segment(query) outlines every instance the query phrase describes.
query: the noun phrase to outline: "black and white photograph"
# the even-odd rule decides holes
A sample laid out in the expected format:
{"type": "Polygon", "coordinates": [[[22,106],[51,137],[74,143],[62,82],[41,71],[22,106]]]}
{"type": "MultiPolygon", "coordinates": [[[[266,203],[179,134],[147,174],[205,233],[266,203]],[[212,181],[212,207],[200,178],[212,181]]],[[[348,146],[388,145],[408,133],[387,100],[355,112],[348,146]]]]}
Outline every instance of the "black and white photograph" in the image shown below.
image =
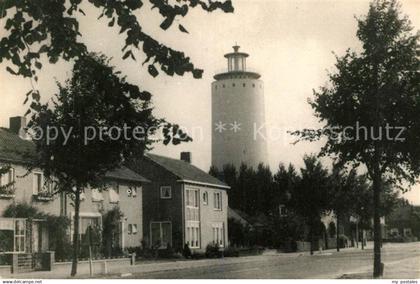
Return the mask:
{"type": "Polygon", "coordinates": [[[294,280],[369,282],[375,280],[391,284],[417,284],[420,279],[420,0],[0,0],[0,283],[5,284],[37,284],[70,281],[161,281],[274,280],[279,283],[294,280]]]}

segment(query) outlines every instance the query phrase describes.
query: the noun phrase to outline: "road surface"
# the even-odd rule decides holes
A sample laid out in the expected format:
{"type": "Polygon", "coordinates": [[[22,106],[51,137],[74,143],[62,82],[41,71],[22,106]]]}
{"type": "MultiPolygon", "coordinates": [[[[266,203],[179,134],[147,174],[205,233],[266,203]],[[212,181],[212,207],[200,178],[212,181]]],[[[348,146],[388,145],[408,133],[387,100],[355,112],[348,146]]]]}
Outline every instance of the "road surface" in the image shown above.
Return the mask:
{"type": "MultiPolygon", "coordinates": [[[[282,254],[264,255],[248,258],[246,262],[238,263],[223,263],[222,259],[219,264],[213,264],[206,267],[193,267],[167,271],[151,272],[145,272],[141,273],[134,271],[127,277],[141,279],[262,279],[277,279],[326,278],[336,278],[346,275],[356,278],[360,277],[365,278],[371,275],[373,260],[373,254],[372,249],[363,250],[359,249],[347,249],[338,253],[334,251],[326,251],[322,253],[316,253],[312,256],[306,254],[296,255],[282,254]]],[[[385,264],[385,278],[400,278],[405,279],[420,278],[420,242],[415,243],[397,244],[385,244],[382,250],[382,259],[385,264]]]]}

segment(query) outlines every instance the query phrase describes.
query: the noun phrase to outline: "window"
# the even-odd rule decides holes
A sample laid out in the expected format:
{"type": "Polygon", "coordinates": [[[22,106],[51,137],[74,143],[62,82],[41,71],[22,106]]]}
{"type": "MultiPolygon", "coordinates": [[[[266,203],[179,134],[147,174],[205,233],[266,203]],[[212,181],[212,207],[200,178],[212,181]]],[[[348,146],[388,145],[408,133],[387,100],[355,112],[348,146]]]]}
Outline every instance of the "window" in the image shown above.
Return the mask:
{"type": "Polygon", "coordinates": [[[186,192],[185,196],[186,202],[186,220],[189,221],[199,221],[199,201],[200,203],[199,194],[199,190],[197,189],[187,189],[186,192]]]}
{"type": "Polygon", "coordinates": [[[132,224],[128,224],[128,234],[132,234],[133,230],[133,225],[132,224]]]}
{"type": "Polygon", "coordinates": [[[284,204],[280,204],[282,205],[279,205],[279,214],[282,218],[283,217],[287,215],[287,209],[285,205],[284,204]]]}
{"type": "Polygon", "coordinates": [[[221,85],[224,87],[222,88],[225,88],[225,84],[221,85]]]}
{"type": "Polygon", "coordinates": [[[104,200],[104,198],[102,192],[99,191],[99,189],[92,189],[92,201],[95,202],[100,202],[104,200]]]}
{"type": "Polygon", "coordinates": [[[150,226],[151,242],[151,247],[154,248],[167,248],[169,244],[171,247],[172,245],[172,227],[171,222],[151,222],[150,226]]]}
{"type": "Polygon", "coordinates": [[[132,234],[137,234],[138,230],[137,229],[137,224],[132,224],[132,234]]]}
{"type": "Polygon", "coordinates": [[[206,190],[203,194],[203,203],[204,205],[208,205],[208,193],[206,190]]]}
{"type": "Polygon", "coordinates": [[[190,207],[197,208],[199,207],[199,200],[198,196],[199,191],[195,189],[190,189],[186,190],[186,205],[190,207]]]}
{"type": "Polygon", "coordinates": [[[172,195],[171,186],[161,186],[160,189],[160,198],[163,199],[171,199],[172,197],[172,195]]]}
{"type": "Polygon", "coordinates": [[[120,199],[119,194],[119,185],[117,184],[115,184],[109,188],[109,202],[112,203],[119,203],[120,199]]]}
{"type": "Polygon", "coordinates": [[[137,195],[138,190],[137,187],[130,187],[127,189],[127,193],[128,197],[133,197],[134,199],[137,195]]]}
{"type": "Polygon", "coordinates": [[[246,83],[243,83],[243,87],[246,87],[246,83]]]}
{"type": "Polygon", "coordinates": [[[10,184],[14,182],[15,180],[15,172],[14,168],[10,168],[8,172],[1,175],[0,182],[0,186],[5,186],[10,184]]]}
{"type": "Polygon", "coordinates": [[[214,209],[217,210],[222,210],[222,193],[220,192],[215,192],[214,195],[214,209]]]}
{"type": "Polygon", "coordinates": [[[191,248],[199,248],[200,246],[200,233],[199,222],[193,222],[189,221],[191,222],[187,222],[186,229],[186,244],[191,248]]]}
{"type": "Polygon", "coordinates": [[[221,247],[225,246],[224,245],[224,224],[222,223],[214,223],[213,225],[212,223],[213,235],[213,242],[214,244],[218,244],[221,247]]]}
{"type": "Polygon", "coordinates": [[[232,87],[235,87],[235,83],[234,84],[233,82],[232,87]]]}
{"type": "Polygon", "coordinates": [[[35,172],[37,173],[33,173],[33,193],[34,195],[38,195],[41,191],[42,193],[43,181],[43,174],[41,173],[35,172]]]}
{"type": "Polygon", "coordinates": [[[25,220],[19,219],[15,221],[15,233],[14,237],[15,241],[15,250],[13,251],[20,252],[25,252],[25,234],[26,224],[25,220]]]}
{"type": "Polygon", "coordinates": [[[255,88],[255,84],[252,84],[252,87],[255,88]]]}

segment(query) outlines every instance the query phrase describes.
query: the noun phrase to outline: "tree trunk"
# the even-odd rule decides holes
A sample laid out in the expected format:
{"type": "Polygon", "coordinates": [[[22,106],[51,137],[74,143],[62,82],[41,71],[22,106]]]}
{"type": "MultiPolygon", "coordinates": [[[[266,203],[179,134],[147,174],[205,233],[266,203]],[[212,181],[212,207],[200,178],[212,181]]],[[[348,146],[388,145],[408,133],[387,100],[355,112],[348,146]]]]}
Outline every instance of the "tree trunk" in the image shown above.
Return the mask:
{"type": "Polygon", "coordinates": [[[336,249],[338,253],[340,251],[339,242],[339,223],[340,225],[339,220],[340,218],[338,212],[336,212],[337,216],[336,227],[336,249]]]}
{"type": "Polygon", "coordinates": [[[364,229],[362,229],[362,238],[361,247],[363,251],[364,249],[365,235],[364,237],[365,233],[364,235],[364,229]]]}
{"type": "Polygon", "coordinates": [[[71,276],[74,277],[77,273],[78,256],[79,252],[79,221],[80,201],[80,192],[78,187],[75,193],[74,209],[75,209],[74,213],[74,217],[73,224],[74,222],[73,243],[73,256],[71,272],[71,276]]]}
{"type": "Polygon", "coordinates": [[[382,269],[381,258],[381,235],[380,214],[379,210],[380,206],[381,182],[381,174],[377,170],[373,179],[373,191],[374,189],[373,195],[374,201],[373,199],[374,207],[374,246],[374,259],[373,278],[377,278],[381,277],[383,273],[382,269]]]}
{"type": "Polygon", "coordinates": [[[313,229],[314,225],[314,223],[315,222],[311,221],[310,226],[310,255],[313,255],[314,253],[314,227],[313,229]]]}

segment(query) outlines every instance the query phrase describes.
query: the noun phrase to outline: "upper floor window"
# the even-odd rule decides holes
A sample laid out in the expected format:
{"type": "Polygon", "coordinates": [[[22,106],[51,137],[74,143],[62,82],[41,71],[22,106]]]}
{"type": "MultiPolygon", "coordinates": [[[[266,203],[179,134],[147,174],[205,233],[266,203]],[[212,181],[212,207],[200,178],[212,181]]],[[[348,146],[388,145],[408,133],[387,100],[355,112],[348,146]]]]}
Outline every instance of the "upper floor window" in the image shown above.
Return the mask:
{"type": "Polygon", "coordinates": [[[0,182],[0,186],[5,186],[10,184],[14,182],[15,180],[15,172],[14,168],[10,168],[8,171],[2,174],[1,175],[0,182]]]}
{"type": "Polygon", "coordinates": [[[119,185],[117,184],[115,184],[109,188],[109,202],[112,203],[118,203],[120,201],[119,192],[119,185]]]}
{"type": "Polygon", "coordinates": [[[188,189],[186,192],[186,205],[190,207],[198,208],[199,206],[199,191],[194,189],[188,189]]]}
{"type": "Polygon", "coordinates": [[[208,205],[208,193],[206,190],[203,194],[203,203],[204,205],[208,205]]]}
{"type": "Polygon", "coordinates": [[[160,189],[160,198],[163,199],[171,199],[172,197],[172,193],[171,186],[161,186],[160,189]]]}
{"type": "Polygon", "coordinates": [[[214,195],[214,209],[217,210],[222,210],[222,193],[220,192],[215,192],[214,195]]]}
{"type": "Polygon", "coordinates": [[[138,188],[136,187],[130,187],[127,189],[127,193],[128,197],[133,197],[133,198],[137,196],[138,190],[138,188]]]}
{"type": "Polygon", "coordinates": [[[98,189],[92,189],[92,201],[95,202],[99,202],[104,200],[104,198],[102,192],[98,189]]]}
{"type": "Polygon", "coordinates": [[[34,172],[33,175],[33,194],[35,195],[37,195],[44,190],[42,190],[43,184],[43,174],[38,172],[34,172]]]}

